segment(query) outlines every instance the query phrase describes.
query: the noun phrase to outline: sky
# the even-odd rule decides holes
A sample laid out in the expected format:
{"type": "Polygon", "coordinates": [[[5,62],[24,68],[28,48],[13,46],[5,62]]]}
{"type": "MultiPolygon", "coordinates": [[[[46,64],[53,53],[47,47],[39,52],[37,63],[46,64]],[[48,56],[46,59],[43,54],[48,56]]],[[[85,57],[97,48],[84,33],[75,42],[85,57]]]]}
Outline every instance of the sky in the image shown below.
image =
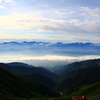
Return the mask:
{"type": "Polygon", "coordinates": [[[100,58],[100,52],[99,54],[100,46],[100,0],[0,0],[0,52],[0,62],[18,61],[33,62],[33,60],[39,64],[40,60],[42,61],[41,63],[47,62],[47,59],[49,64],[50,64],[52,59],[53,63],[53,64],[58,63],[64,63],[69,61],[77,60],[82,59],[80,60],[95,58],[100,58]],[[51,43],[50,45],[53,43],[61,42],[66,44],[69,43],[77,43],[75,42],[84,43],[92,43],[95,45],[94,46],[87,49],[87,47],[86,46],[86,51],[82,46],[81,49],[85,50],[83,55],[82,50],[80,54],[80,47],[77,49],[76,47],[72,49],[65,47],[66,48],[64,51],[64,47],[62,48],[63,43],[61,46],[55,47],[51,50],[52,48],[47,45],[43,44],[43,51],[41,56],[40,51],[41,43],[40,43],[35,46],[35,44],[31,46],[32,45],[25,45],[25,47],[23,43],[23,48],[21,49],[20,50],[21,46],[15,45],[11,43],[5,44],[1,44],[4,42],[10,42],[12,41],[16,41],[22,43],[24,42],[22,41],[26,41],[31,42],[29,41],[46,42],[51,43]],[[50,52],[44,51],[46,47],[50,52]],[[39,48],[35,51],[34,52],[34,47],[39,48]],[[76,48],[79,52],[79,55],[78,52],[75,52],[76,48]],[[91,55],[87,53],[91,52],[91,55]],[[16,54],[17,51],[17,56],[16,54]],[[56,52],[61,52],[59,53],[56,52]]]}
{"type": "Polygon", "coordinates": [[[34,40],[37,41],[59,42],[71,43],[76,42],[85,42],[99,43],[100,41],[100,0],[0,0],[0,42],[15,40],[19,40],[21,41],[25,40],[30,41],[34,40]]]}

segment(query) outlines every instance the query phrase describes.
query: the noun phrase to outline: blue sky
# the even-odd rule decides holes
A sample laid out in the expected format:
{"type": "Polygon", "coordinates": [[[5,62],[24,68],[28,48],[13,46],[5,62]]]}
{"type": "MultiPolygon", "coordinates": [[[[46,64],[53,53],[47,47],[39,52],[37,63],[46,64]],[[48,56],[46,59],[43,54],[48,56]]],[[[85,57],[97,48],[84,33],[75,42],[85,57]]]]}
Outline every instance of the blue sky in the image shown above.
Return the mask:
{"type": "Polygon", "coordinates": [[[100,43],[100,1],[98,0],[0,0],[0,42],[15,40],[26,40],[30,41],[34,40],[39,41],[60,42],[59,41],[68,43],[77,42],[85,42],[100,43]]]}

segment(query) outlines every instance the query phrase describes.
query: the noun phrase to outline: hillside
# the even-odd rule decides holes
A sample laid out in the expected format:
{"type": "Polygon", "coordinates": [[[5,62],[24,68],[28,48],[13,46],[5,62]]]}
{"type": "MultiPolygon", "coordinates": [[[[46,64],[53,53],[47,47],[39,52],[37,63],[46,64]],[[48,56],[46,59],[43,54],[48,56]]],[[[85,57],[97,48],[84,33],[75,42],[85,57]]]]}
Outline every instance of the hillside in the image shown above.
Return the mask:
{"type": "Polygon", "coordinates": [[[85,95],[83,96],[86,96],[88,100],[100,100],[100,82],[97,83],[89,85],[84,85],[75,89],[73,93],[70,94],[74,96],[76,95],[79,96],[85,95]]]}
{"type": "MultiPolygon", "coordinates": [[[[47,96],[45,97],[53,96],[57,96],[58,94],[52,90],[46,87],[46,86],[41,85],[37,85],[30,83],[32,82],[27,81],[24,79],[11,73],[4,69],[0,67],[0,93],[1,97],[4,97],[4,95],[7,96],[5,95],[12,97],[16,97],[29,98],[36,97],[47,96]]],[[[0,99],[0,100],[4,100],[2,99],[0,99]]]]}
{"type": "Polygon", "coordinates": [[[68,93],[73,89],[79,86],[86,84],[92,84],[98,82],[100,82],[100,64],[97,64],[88,68],[80,69],[70,72],[64,75],[59,77],[58,80],[59,80],[57,86],[56,84],[56,88],[58,91],[62,91],[64,93],[68,93]]]}
{"type": "Polygon", "coordinates": [[[31,73],[33,74],[25,75],[21,76],[23,77],[29,81],[35,84],[42,84],[51,88],[53,88],[56,84],[56,82],[52,79],[41,74],[35,73],[31,73]]]}
{"type": "MultiPolygon", "coordinates": [[[[100,88],[100,83],[96,83],[99,82],[100,82],[100,67],[99,58],[97,61],[97,59],[95,60],[88,60],[82,65],[83,67],[80,68],[67,73],[56,77],[56,74],[54,74],[48,70],[40,67],[35,68],[35,67],[16,66],[12,66],[7,64],[1,63],[0,64],[0,100],[72,100],[72,97],[75,96],[80,96],[84,95],[90,100],[99,100],[100,88]],[[7,69],[8,67],[8,70],[13,71],[16,69],[18,71],[25,68],[29,68],[28,71],[29,71],[31,67],[33,73],[28,74],[24,74],[25,75],[20,74],[22,77],[21,77],[18,75],[13,74],[5,69],[7,69]],[[63,92],[63,96],[59,97],[57,97],[59,92],[63,92]],[[85,68],[84,66],[87,65],[90,65],[90,63],[93,65],[85,68]],[[56,90],[52,90],[53,87],[56,90]],[[51,79],[54,78],[55,80],[55,81],[51,79]],[[92,64],[97,63],[94,65],[92,64]],[[25,78],[22,78],[23,76],[25,78]],[[58,92],[58,93],[56,92],[57,90],[58,92]],[[92,63],[90,62],[93,61],[92,63]],[[56,84],[57,81],[57,86],[56,84]],[[51,98],[54,97],[56,98],[51,98]],[[33,70],[34,68],[34,72],[33,70]],[[48,88],[49,87],[51,88],[48,88]]],[[[23,74],[25,71],[27,70],[23,70],[23,74]]],[[[82,64],[84,62],[83,60],[82,64]]],[[[76,63],[78,63],[77,61],[76,63]]],[[[80,63],[79,65],[81,65],[80,63]]]]}
{"type": "Polygon", "coordinates": [[[96,64],[97,63],[99,63],[100,61],[100,59],[95,59],[91,60],[88,60],[77,62],[72,63],[67,65],[62,68],[59,69],[54,72],[57,74],[62,75],[75,70],[82,68],[86,68],[96,64]]]}
{"type": "MultiPolygon", "coordinates": [[[[83,85],[74,89],[69,95],[65,95],[56,99],[56,98],[52,100],[74,100],[72,99],[74,95],[75,96],[79,96],[78,97],[84,96],[89,100],[100,100],[100,82],[97,83],[89,85],[83,85]]],[[[49,100],[48,98],[47,100],[49,100]]]]}
{"type": "MultiPolygon", "coordinates": [[[[27,75],[32,73],[37,73],[43,75],[52,79],[54,77],[57,75],[53,73],[52,72],[41,67],[26,67],[26,66],[19,66],[17,62],[16,66],[15,66],[15,63],[14,64],[13,63],[9,65],[9,64],[0,63],[0,67],[2,67],[9,71],[10,72],[15,74],[18,74],[18,75],[27,75]],[[14,66],[12,66],[13,64],[14,66]],[[17,65],[18,65],[18,66],[17,65]]],[[[23,64],[23,65],[26,65],[26,64],[23,64]]],[[[22,65],[22,64],[21,65],[22,65]]],[[[27,66],[28,66],[28,65],[27,66]]]]}

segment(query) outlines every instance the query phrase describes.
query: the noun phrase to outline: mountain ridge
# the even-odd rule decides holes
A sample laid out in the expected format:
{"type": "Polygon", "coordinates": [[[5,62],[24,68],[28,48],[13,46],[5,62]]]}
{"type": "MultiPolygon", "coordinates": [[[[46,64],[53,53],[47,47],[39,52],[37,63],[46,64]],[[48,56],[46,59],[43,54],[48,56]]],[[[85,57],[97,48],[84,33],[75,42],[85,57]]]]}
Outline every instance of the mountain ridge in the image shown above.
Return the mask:
{"type": "MultiPolygon", "coordinates": [[[[34,73],[41,74],[52,79],[53,77],[58,76],[49,70],[47,70],[41,67],[33,67],[19,66],[15,65],[17,66],[10,66],[9,64],[1,63],[0,62],[0,66],[4,68],[14,74],[23,75],[28,75],[34,73]]],[[[24,63],[22,63],[23,64],[24,66],[24,63]]],[[[15,63],[14,62],[14,64],[15,64],[15,63]]],[[[26,65],[27,64],[25,64],[25,65],[26,65]]],[[[29,66],[30,66],[30,65],[29,64],[29,66]]]]}
{"type": "Polygon", "coordinates": [[[11,66],[20,66],[31,67],[35,67],[35,66],[24,63],[20,62],[13,62],[9,63],[5,63],[11,66]]]}
{"type": "Polygon", "coordinates": [[[57,90],[62,91],[65,93],[66,93],[79,86],[86,84],[92,84],[98,82],[100,82],[100,65],[98,62],[98,64],[90,66],[91,67],[80,69],[78,69],[65,74],[63,76],[59,77],[58,81],[59,79],[59,81],[57,85],[56,86],[57,90]]]}
{"type": "Polygon", "coordinates": [[[0,94],[5,95],[3,94],[16,97],[22,97],[29,98],[34,97],[49,96],[54,96],[57,94],[55,93],[50,89],[42,85],[35,85],[21,77],[17,75],[15,75],[11,73],[4,69],[5,68],[0,67],[0,94]]]}
{"type": "Polygon", "coordinates": [[[89,59],[91,60],[87,60],[76,62],[71,63],[55,71],[55,73],[60,74],[58,75],[62,75],[72,71],[75,70],[82,68],[86,68],[96,64],[97,63],[99,63],[100,61],[100,59],[91,59],[93,60],[89,59]]]}
{"type": "Polygon", "coordinates": [[[11,42],[1,42],[0,44],[42,44],[40,43],[47,44],[51,44],[64,45],[64,44],[69,45],[77,45],[75,46],[80,45],[91,45],[100,46],[100,43],[96,43],[86,42],[87,43],[79,42],[68,43],[58,42],[53,43],[49,42],[41,42],[31,41],[27,42],[27,41],[18,42],[14,41],[9,41],[11,42]]]}

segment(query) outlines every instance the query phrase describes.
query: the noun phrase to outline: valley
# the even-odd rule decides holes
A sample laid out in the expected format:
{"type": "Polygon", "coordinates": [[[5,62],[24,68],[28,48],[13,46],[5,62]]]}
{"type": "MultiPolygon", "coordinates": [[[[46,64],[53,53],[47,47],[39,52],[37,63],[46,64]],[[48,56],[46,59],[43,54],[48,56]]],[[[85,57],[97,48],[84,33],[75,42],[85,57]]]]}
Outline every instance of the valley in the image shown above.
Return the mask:
{"type": "Polygon", "coordinates": [[[0,100],[72,100],[72,97],[75,96],[81,96],[83,95],[87,97],[88,99],[89,100],[99,100],[100,98],[100,59],[94,59],[92,60],[88,60],[77,62],[72,63],[62,67],[52,72],[48,69],[43,67],[37,67],[23,63],[18,62],[6,63],[0,63],[0,100]]]}

